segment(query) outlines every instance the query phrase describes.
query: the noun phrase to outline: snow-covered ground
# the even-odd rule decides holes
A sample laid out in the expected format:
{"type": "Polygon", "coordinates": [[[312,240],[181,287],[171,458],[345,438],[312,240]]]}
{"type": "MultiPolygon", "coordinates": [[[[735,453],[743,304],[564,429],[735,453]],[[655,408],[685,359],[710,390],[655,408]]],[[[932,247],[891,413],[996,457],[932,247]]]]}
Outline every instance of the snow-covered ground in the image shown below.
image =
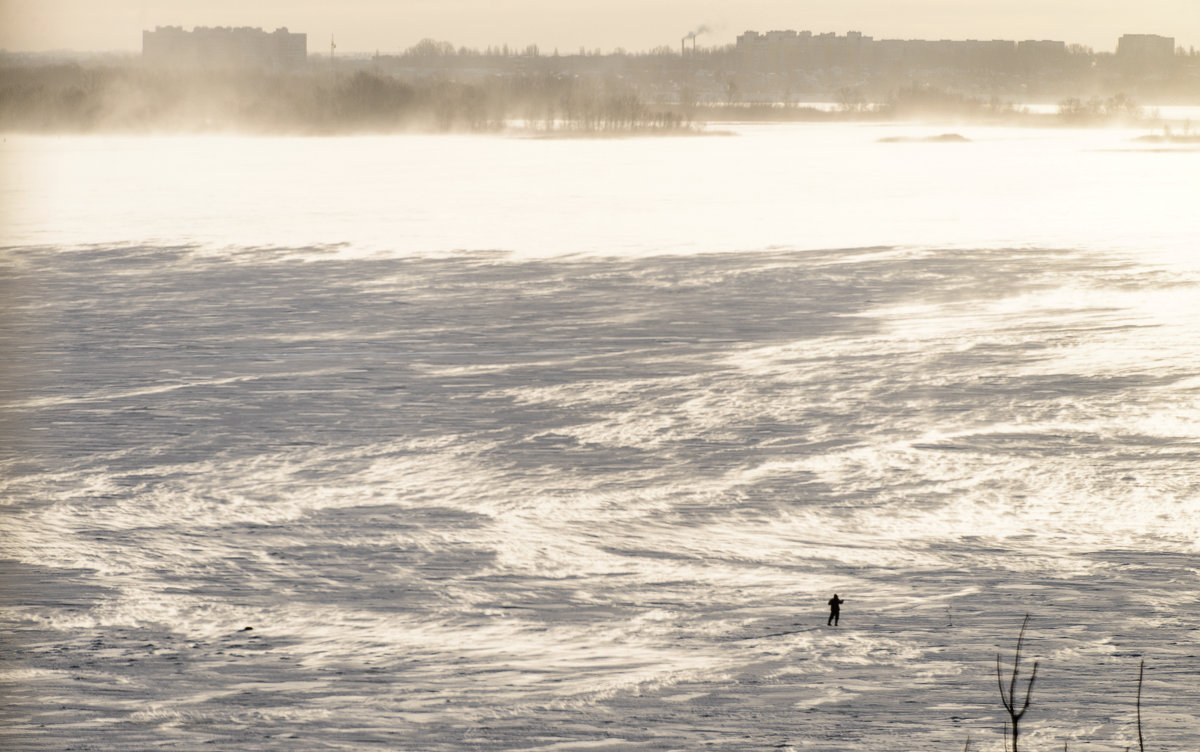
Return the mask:
{"type": "MultiPolygon", "coordinates": [[[[1195,228],[1156,226],[1153,247],[1078,247],[894,246],[672,254],[352,253],[337,245],[254,247],[188,242],[190,224],[175,242],[37,244],[29,231],[0,253],[4,349],[2,519],[4,725],[0,745],[23,750],[619,749],[950,750],[1000,750],[1003,714],[995,682],[996,653],[1008,664],[1024,614],[1031,614],[1025,656],[1041,663],[1021,749],[1123,750],[1135,745],[1138,661],[1146,661],[1141,713],[1148,748],[1186,752],[1200,747],[1200,376],[1200,271],[1181,253],[1195,228]],[[826,627],[826,602],[836,591],[845,601],[840,628],[826,627]]],[[[650,237],[681,225],[677,215],[647,229],[650,237]]]]}

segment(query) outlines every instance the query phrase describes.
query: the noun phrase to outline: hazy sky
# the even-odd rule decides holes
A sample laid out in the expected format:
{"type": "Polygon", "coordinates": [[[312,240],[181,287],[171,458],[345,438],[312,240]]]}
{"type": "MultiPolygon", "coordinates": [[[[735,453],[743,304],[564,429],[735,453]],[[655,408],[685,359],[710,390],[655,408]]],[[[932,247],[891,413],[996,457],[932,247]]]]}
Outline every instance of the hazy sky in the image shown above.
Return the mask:
{"type": "Polygon", "coordinates": [[[1175,37],[1178,45],[1200,45],[1200,0],[738,0],[354,0],[0,0],[0,48],[11,50],[140,50],[142,29],[158,25],[286,27],[309,34],[309,52],[327,50],[331,33],[336,35],[339,50],[396,52],[428,37],[472,47],[506,44],[520,48],[535,42],[545,51],[586,48],[646,50],[662,44],[675,48],[684,34],[705,25],[713,30],[700,37],[700,44],[728,44],[743,30],[796,29],[840,32],[854,29],[877,38],[953,38],[1056,39],[1112,51],[1121,33],[1153,33],[1175,37]]]}

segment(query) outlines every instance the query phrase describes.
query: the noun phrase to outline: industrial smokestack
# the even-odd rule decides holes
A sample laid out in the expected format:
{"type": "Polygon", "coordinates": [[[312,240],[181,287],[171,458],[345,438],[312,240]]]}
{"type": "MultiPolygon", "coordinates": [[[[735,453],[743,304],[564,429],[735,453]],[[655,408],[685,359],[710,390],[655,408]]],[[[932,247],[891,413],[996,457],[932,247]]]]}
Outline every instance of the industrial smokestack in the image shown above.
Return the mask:
{"type": "Polygon", "coordinates": [[[696,49],[696,39],[698,35],[712,31],[707,25],[702,25],[693,30],[688,32],[681,40],[681,56],[686,56],[686,41],[692,40],[692,51],[694,56],[696,49]]]}

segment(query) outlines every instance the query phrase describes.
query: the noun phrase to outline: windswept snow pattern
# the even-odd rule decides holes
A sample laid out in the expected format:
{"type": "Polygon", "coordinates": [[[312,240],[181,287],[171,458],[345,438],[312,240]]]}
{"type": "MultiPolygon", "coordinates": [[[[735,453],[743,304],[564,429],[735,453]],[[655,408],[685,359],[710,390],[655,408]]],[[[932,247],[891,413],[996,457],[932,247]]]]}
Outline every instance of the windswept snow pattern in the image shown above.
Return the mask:
{"type": "Polygon", "coordinates": [[[1085,250],[872,248],[623,258],[522,258],[496,253],[347,257],[334,247],[210,249],[184,246],[9,247],[0,254],[4,284],[3,511],[5,746],[15,749],[460,750],[672,749],[927,750],[1002,748],[994,660],[1009,661],[1022,618],[1031,613],[1026,659],[1041,661],[1033,705],[1021,729],[1031,749],[1121,750],[1136,742],[1137,663],[1144,658],[1143,731],[1155,750],[1193,751],[1200,740],[1200,376],[1200,277],[1190,271],[1085,250]],[[836,591],[845,601],[839,628],[825,627],[826,600],[836,591]]]}

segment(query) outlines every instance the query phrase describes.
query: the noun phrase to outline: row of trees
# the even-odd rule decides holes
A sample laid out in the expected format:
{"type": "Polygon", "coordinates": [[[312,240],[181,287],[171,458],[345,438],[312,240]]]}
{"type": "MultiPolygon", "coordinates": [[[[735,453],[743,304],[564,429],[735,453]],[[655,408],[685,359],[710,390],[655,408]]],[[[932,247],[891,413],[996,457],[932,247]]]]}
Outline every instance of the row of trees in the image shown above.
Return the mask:
{"type": "Polygon", "coordinates": [[[1084,100],[1073,97],[1062,100],[1059,104],[1059,114],[1065,121],[1075,124],[1088,124],[1097,122],[1122,121],[1139,121],[1144,115],[1144,109],[1130,97],[1122,93],[1106,98],[1094,97],[1084,100]]]}
{"type": "Polygon", "coordinates": [[[706,101],[692,85],[680,87],[672,97],[648,97],[632,82],[612,75],[578,76],[537,72],[464,78],[445,75],[399,76],[368,70],[310,70],[299,74],[243,71],[169,72],[132,65],[89,68],[73,64],[35,67],[0,67],[0,130],[53,132],[232,131],[306,134],[417,131],[495,131],[519,126],[540,133],[628,134],[681,132],[692,128],[697,120],[882,120],[948,117],[1020,124],[1147,123],[1139,105],[1126,94],[1091,99],[1067,98],[1060,103],[1058,115],[1032,114],[995,97],[981,99],[938,87],[911,85],[899,88],[883,102],[869,102],[861,91],[847,88],[837,93],[839,105],[833,110],[791,105],[748,105],[738,101],[735,83],[729,82],[723,102],[706,101]]]}
{"type": "Polygon", "coordinates": [[[675,109],[649,107],[633,90],[615,81],[544,75],[498,77],[473,82],[441,77],[401,78],[363,70],[337,73],[314,71],[298,74],[239,71],[195,72],[165,72],[135,66],[87,68],[76,65],[0,68],[0,130],[80,132],[101,131],[237,131],[284,133],[312,133],[424,131],[486,131],[502,129],[516,122],[538,131],[606,133],[683,130],[691,122],[675,109]]]}

